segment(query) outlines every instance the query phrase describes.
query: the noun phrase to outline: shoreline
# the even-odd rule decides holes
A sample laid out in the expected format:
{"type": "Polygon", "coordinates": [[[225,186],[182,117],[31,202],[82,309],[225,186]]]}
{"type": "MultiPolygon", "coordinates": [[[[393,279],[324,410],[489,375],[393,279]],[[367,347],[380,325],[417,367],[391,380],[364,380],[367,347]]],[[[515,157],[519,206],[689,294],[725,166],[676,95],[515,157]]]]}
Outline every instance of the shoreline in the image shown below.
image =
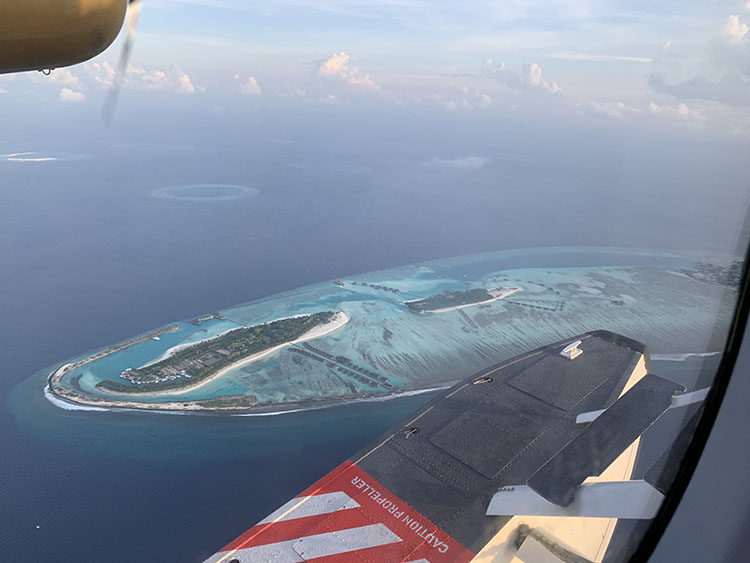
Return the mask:
{"type": "MultiPolygon", "coordinates": [[[[205,407],[190,401],[185,401],[166,403],[140,403],[132,401],[122,401],[81,397],[71,391],[76,398],[62,396],[52,387],[50,382],[55,373],[71,364],[66,364],[49,373],[47,383],[44,387],[44,395],[54,406],[67,410],[78,410],[102,412],[145,412],[157,414],[233,416],[271,416],[316,410],[359,403],[379,402],[399,399],[447,389],[455,385],[458,381],[451,381],[424,388],[416,387],[389,393],[329,398],[324,397],[272,404],[264,403],[251,407],[227,407],[221,408],[205,407]]],[[[690,358],[710,357],[722,354],[721,350],[710,352],[661,353],[651,354],[651,360],[680,362],[690,358]]]]}
{"type": "MultiPolygon", "coordinates": [[[[138,369],[148,366],[169,358],[178,352],[196,345],[205,343],[219,338],[227,334],[240,329],[249,328],[248,326],[237,323],[238,326],[228,329],[218,334],[204,339],[191,342],[186,342],[175,345],[169,348],[158,357],[137,368],[138,369]]],[[[276,319],[266,322],[251,326],[257,326],[266,325],[270,322],[274,322],[307,316],[307,314],[303,313],[301,314],[293,315],[276,319]]],[[[236,322],[234,321],[227,321],[225,318],[225,322],[236,322]]]]}
{"type": "Polygon", "coordinates": [[[138,411],[159,414],[179,414],[184,415],[197,414],[223,416],[271,416],[316,410],[359,403],[381,402],[414,396],[447,389],[455,385],[458,381],[452,381],[425,388],[412,388],[390,393],[333,397],[324,397],[277,403],[264,403],[251,407],[207,407],[187,401],[155,404],[126,401],[95,400],[82,397],[78,400],[58,394],[50,385],[49,380],[51,373],[44,388],[44,397],[55,406],[67,410],[80,410],[102,412],[138,411]]]}
{"type": "MultiPolygon", "coordinates": [[[[343,312],[337,312],[330,321],[322,325],[318,325],[312,328],[295,340],[283,343],[256,353],[241,359],[219,370],[213,374],[192,385],[188,385],[174,390],[157,391],[150,393],[132,393],[133,396],[144,397],[153,397],[175,395],[179,395],[199,388],[225,375],[229,372],[242,367],[287,346],[313,339],[326,335],[344,326],[351,319],[343,312]]],[[[306,316],[303,314],[276,320],[281,320],[306,316]]],[[[205,341],[191,343],[190,345],[198,344],[205,341]]],[[[230,329],[230,332],[237,329],[230,329]]]]}
{"type": "MultiPolygon", "coordinates": [[[[445,307],[438,309],[422,311],[420,314],[427,313],[439,313],[448,312],[456,310],[489,303],[496,301],[501,300],[522,290],[521,288],[502,288],[505,290],[503,291],[497,288],[493,288],[487,290],[490,295],[492,295],[492,298],[479,302],[469,303],[456,306],[445,307]],[[494,293],[498,293],[500,295],[494,295],[494,293]]],[[[422,299],[418,299],[401,303],[406,304],[416,301],[420,301],[422,299]]]]}
{"type": "MultiPolygon", "coordinates": [[[[89,363],[90,359],[86,358],[83,362],[67,363],[53,371],[48,377],[46,388],[57,398],[71,403],[93,407],[116,408],[120,407],[143,410],[173,411],[177,410],[190,411],[207,411],[212,409],[204,407],[199,402],[212,399],[191,399],[161,403],[146,403],[135,400],[126,400],[101,398],[88,395],[83,395],[60,384],[64,375],[82,365],[89,363]]],[[[337,330],[349,322],[350,318],[344,311],[338,311],[328,323],[315,326],[293,341],[286,342],[241,359],[219,370],[214,374],[194,384],[173,390],[157,391],[149,393],[132,393],[132,397],[156,397],[178,395],[197,389],[213,381],[231,371],[253,362],[284,347],[321,337],[337,330]]],[[[219,411],[227,411],[234,408],[239,409],[248,407],[226,407],[222,409],[213,409],[219,411]]],[[[302,314],[284,318],[294,318],[306,315],[302,314]]],[[[196,342],[189,345],[200,343],[196,342]]]]}
{"type": "Polygon", "coordinates": [[[172,324],[167,326],[112,346],[103,349],[82,359],[72,362],[65,363],[50,374],[48,378],[49,384],[53,387],[60,384],[64,376],[69,372],[95,361],[128,348],[132,346],[169,332],[175,332],[180,329],[180,324],[172,324]]]}

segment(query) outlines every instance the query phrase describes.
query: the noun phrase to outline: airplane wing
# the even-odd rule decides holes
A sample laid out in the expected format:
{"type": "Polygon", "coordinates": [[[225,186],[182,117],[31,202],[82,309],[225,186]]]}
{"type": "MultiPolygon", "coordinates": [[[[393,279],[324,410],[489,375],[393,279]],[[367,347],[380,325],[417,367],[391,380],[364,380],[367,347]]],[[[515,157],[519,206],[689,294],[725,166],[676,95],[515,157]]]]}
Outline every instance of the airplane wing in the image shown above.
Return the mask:
{"type": "MultiPolygon", "coordinates": [[[[595,331],[532,351],[486,369],[461,382],[376,440],[209,558],[205,563],[296,562],[379,562],[426,563],[511,560],[519,555],[519,545],[527,543],[528,561],[542,561],[538,553],[569,553],[575,561],[601,560],[619,514],[590,514],[592,505],[601,506],[601,499],[623,497],[623,493],[595,480],[627,481],[633,472],[640,435],[666,410],[685,388],[649,373],[649,355],[645,345],[607,331],[595,331]],[[512,510],[503,510],[502,495],[513,499],[512,510]],[[579,518],[560,518],[576,511],[579,518]],[[519,517],[527,508],[532,517],[519,517]]],[[[640,515],[643,503],[660,504],[660,492],[652,495],[637,482],[631,482],[632,510],[640,515]]]]}

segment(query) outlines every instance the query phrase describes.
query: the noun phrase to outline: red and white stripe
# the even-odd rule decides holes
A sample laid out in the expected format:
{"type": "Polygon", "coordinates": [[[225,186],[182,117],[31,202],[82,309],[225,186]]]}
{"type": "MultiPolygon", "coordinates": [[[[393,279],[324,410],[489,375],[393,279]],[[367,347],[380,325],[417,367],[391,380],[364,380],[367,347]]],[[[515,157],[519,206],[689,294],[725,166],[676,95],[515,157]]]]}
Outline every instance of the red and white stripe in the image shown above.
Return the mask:
{"type": "Polygon", "coordinates": [[[267,563],[299,563],[309,561],[316,563],[342,563],[350,561],[361,563],[429,563],[468,562],[475,556],[355,465],[346,462],[295,498],[289,501],[209,559],[204,563],[267,563]]]}

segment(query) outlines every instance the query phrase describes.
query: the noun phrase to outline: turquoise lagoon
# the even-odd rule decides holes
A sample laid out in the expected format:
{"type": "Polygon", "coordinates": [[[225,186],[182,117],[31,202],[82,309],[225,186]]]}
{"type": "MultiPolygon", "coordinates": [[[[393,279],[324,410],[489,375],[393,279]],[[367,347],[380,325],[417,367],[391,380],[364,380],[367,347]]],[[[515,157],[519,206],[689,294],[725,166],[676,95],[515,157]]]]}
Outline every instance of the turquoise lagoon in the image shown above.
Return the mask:
{"type": "Polygon", "coordinates": [[[119,396],[101,392],[94,386],[103,379],[118,381],[121,371],[155,360],[175,345],[197,342],[239,326],[249,326],[297,314],[328,310],[345,311],[351,320],[341,328],[310,343],[331,354],[345,356],[361,366],[387,376],[398,393],[445,386],[490,365],[533,348],[595,329],[608,329],[645,342],[654,354],[706,354],[722,350],[735,302],[735,292],[723,286],[698,281],[680,272],[701,261],[723,264],[731,258],[669,252],[588,248],[547,248],[487,253],[444,259],[344,277],[342,286],[325,281],[219,311],[224,319],[212,319],[197,326],[184,320],[177,331],[162,334],[159,340],[147,340],[93,362],[66,375],[62,383],[96,396],[150,403],[203,399],[227,395],[252,394],[264,405],[329,399],[345,400],[377,394],[372,389],[323,364],[282,349],[193,390],[155,397],[119,396]],[[416,314],[401,303],[446,291],[502,286],[522,289],[504,300],[438,313],[416,314]],[[398,289],[398,293],[371,286],[398,289]]]}

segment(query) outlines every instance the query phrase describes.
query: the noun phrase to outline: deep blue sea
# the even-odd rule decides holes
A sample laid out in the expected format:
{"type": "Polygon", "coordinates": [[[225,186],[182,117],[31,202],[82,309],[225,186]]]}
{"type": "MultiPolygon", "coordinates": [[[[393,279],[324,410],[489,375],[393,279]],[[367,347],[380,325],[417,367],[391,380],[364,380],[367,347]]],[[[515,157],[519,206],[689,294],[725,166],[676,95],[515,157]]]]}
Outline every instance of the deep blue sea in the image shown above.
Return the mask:
{"type": "MultiPolygon", "coordinates": [[[[727,190],[679,198],[686,185],[702,186],[708,179],[703,169],[712,158],[734,158],[693,147],[696,157],[687,159],[677,148],[658,159],[634,149],[627,168],[597,142],[586,148],[594,157],[583,162],[571,147],[541,147],[556,158],[494,158],[481,171],[439,170],[423,164],[435,156],[457,157],[478,146],[507,155],[511,139],[492,141],[488,132],[474,141],[460,134],[441,153],[409,136],[391,143],[371,141],[365,151],[344,134],[324,143],[314,136],[288,130],[283,141],[257,140],[242,145],[208,130],[204,138],[181,139],[184,144],[127,144],[105,139],[98,145],[65,146],[65,151],[89,157],[40,163],[0,162],[0,542],[0,562],[198,562],[429,399],[430,395],[267,417],[184,416],[143,413],[65,411],[52,406],[42,395],[43,376],[31,377],[45,366],[174,321],[321,280],[447,256],[509,248],[579,245],[694,249],[732,253],[736,235],[717,228],[727,216],[736,224],[747,195],[729,185],[739,166],[718,166],[711,185],[727,185],[727,190]],[[244,198],[158,197],[157,189],[201,183],[252,187],[244,198]]],[[[703,363],[692,361],[657,363],[687,379],[697,377],[703,363]]],[[[42,150],[54,154],[61,146],[16,146],[6,140],[2,151],[42,150]]],[[[566,262],[559,254],[549,266],[566,262]]],[[[530,151],[531,141],[519,144],[530,151]]]]}

